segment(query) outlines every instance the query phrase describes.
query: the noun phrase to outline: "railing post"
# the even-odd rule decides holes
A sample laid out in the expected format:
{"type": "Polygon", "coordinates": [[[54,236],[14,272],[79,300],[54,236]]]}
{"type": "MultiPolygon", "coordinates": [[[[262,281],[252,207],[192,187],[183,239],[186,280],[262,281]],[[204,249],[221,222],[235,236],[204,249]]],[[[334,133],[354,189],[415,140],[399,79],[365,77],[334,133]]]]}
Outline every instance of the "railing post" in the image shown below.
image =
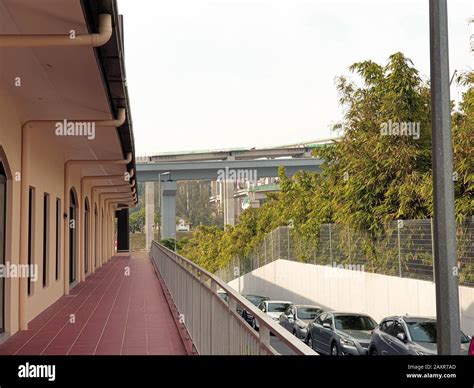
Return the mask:
{"type": "Polygon", "coordinates": [[[270,333],[269,329],[265,326],[264,326],[259,323],[259,338],[260,350],[260,354],[267,354],[267,346],[270,346],[270,333]]]}
{"type": "Polygon", "coordinates": [[[232,345],[234,338],[232,331],[233,315],[233,311],[236,311],[236,301],[232,298],[229,295],[228,300],[228,309],[229,309],[227,317],[228,317],[228,355],[232,355],[233,348],[232,345]]]}
{"type": "Polygon", "coordinates": [[[205,314],[203,312],[205,304],[203,302],[203,294],[205,291],[205,287],[207,287],[206,282],[206,277],[205,275],[202,271],[200,274],[200,280],[201,286],[200,284],[199,301],[199,306],[200,306],[199,310],[199,314],[200,336],[200,340],[199,340],[201,348],[203,352],[205,351],[205,347],[203,346],[205,335],[205,331],[204,329],[206,325],[205,324],[204,318],[205,314]]]}
{"type": "Polygon", "coordinates": [[[215,312],[215,305],[216,301],[215,300],[217,293],[218,287],[214,280],[212,278],[210,281],[211,298],[210,313],[210,320],[209,318],[210,326],[209,347],[210,351],[210,355],[214,354],[214,339],[213,320],[215,312]]]}

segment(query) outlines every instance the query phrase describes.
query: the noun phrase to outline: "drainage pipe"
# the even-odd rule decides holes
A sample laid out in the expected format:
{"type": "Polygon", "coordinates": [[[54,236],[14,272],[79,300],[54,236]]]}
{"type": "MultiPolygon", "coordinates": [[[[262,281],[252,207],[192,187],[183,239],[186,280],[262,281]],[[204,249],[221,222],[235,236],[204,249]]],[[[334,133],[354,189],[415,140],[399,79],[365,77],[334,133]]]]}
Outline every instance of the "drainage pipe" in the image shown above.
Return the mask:
{"type": "Polygon", "coordinates": [[[88,34],[75,34],[72,29],[68,34],[60,35],[32,35],[28,34],[14,35],[0,35],[0,47],[5,48],[22,48],[45,47],[85,46],[92,47],[100,47],[107,43],[111,38],[113,31],[111,14],[101,14],[99,17],[98,33],[88,34]]]}

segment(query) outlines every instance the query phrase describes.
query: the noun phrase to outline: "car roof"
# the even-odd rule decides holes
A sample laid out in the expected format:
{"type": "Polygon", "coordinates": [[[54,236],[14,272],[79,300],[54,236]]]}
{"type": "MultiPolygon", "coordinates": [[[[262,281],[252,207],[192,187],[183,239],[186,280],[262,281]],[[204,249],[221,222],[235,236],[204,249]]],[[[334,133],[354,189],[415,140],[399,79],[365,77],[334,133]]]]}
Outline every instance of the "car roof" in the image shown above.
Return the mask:
{"type": "Polygon", "coordinates": [[[415,322],[432,321],[436,321],[436,318],[434,317],[413,316],[412,316],[406,315],[398,315],[394,316],[384,317],[382,321],[389,320],[393,320],[402,319],[406,322],[415,322]]]}
{"type": "Polygon", "coordinates": [[[401,318],[405,320],[407,322],[413,322],[430,321],[436,321],[436,318],[431,317],[407,316],[402,316],[401,318]]]}
{"type": "Polygon", "coordinates": [[[261,295],[255,294],[244,294],[244,297],[254,297],[263,298],[267,298],[269,297],[261,295]]]}
{"type": "Polygon", "coordinates": [[[315,305],[310,305],[298,304],[294,306],[297,308],[313,308],[322,309],[322,307],[315,305]]]}
{"type": "Polygon", "coordinates": [[[331,313],[335,316],[342,316],[346,315],[359,316],[363,316],[367,317],[372,318],[370,315],[363,313],[346,312],[342,311],[328,311],[326,312],[331,313]]]}
{"type": "Polygon", "coordinates": [[[264,302],[271,303],[277,303],[288,304],[292,304],[292,302],[280,300],[268,300],[264,302]]]}

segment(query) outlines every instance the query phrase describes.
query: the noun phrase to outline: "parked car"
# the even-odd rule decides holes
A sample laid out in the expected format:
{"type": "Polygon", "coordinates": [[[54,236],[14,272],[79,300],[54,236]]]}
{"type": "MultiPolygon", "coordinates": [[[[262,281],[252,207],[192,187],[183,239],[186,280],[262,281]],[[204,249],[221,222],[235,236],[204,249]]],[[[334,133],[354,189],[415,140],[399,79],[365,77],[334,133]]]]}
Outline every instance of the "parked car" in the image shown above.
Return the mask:
{"type": "MultiPolygon", "coordinates": [[[[436,319],[432,318],[411,316],[392,316],[383,319],[377,328],[373,331],[369,347],[369,354],[374,355],[437,355],[437,350],[436,319]]],[[[470,339],[462,332],[460,333],[461,347],[461,354],[468,354],[470,339]]]]}
{"type": "MultiPolygon", "coordinates": [[[[292,302],[288,301],[265,300],[260,303],[258,307],[259,309],[273,319],[273,320],[278,321],[281,313],[285,311],[292,302]]],[[[258,330],[259,328],[258,321],[254,318],[253,323],[254,329],[258,330]]]]}
{"type": "Polygon", "coordinates": [[[308,326],[308,333],[305,341],[312,349],[321,354],[334,355],[365,355],[369,346],[371,332],[377,325],[376,321],[369,316],[364,314],[360,314],[340,312],[323,312],[312,322],[308,326]]]}
{"type": "Polygon", "coordinates": [[[279,319],[279,323],[285,328],[298,338],[302,340],[306,339],[307,333],[307,328],[310,322],[312,322],[323,310],[321,307],[312,305],[295,305],[291,304],[280,316],[279,319]]]}
{"type": "MultiPolygon", "coordinates": [[[[239,306],[237,308],[237,312],[241,315],[243,319],[253,327],[255,328],[255,319],[253,315],[248,311],[244,308],[243,308],[239,306]]],[[[250,301],[253,305],[258,306],[264,301],[269,300],[270,300],[270,298],[266,296],[247,294],[248,295],[243,295],[246,299],[250,301]]]]}

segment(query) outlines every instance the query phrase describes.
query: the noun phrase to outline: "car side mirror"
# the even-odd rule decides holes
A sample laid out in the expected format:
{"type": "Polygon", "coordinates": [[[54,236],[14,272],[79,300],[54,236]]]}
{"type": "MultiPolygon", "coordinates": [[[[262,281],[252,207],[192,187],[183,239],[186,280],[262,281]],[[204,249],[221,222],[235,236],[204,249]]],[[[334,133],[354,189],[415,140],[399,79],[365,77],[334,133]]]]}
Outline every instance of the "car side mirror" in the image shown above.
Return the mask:
{"type": "Polygon", "coordinates": [[[328,323],[323,323],[323,327],[328,329],[332,329],[331,325],[328,323]]]}
{"type": "Polygon", "coordinates": [[[405,333],[398,333],[396,336],[400,341],[405,342],[406,340],[406,338],[405,333]]]}

